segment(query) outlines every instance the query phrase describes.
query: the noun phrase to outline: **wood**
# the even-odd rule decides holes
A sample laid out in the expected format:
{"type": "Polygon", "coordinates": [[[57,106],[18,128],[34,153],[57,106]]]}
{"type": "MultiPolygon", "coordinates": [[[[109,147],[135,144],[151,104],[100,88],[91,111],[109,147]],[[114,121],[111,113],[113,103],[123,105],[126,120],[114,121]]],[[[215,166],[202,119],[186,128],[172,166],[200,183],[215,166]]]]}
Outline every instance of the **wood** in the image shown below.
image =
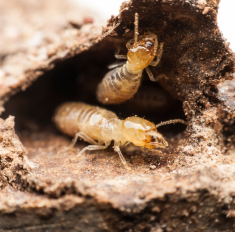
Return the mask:
{"type": "MultiPolygon", "coordinates": [[[[50,30],[41,31],[46,38],[51,33],[59,39],[57,44],[53,38],[51,42],[42,42],[34,48],[24,45],[23,52],[20,45],[15,45],[14,51],[6,50],[1,55],[0,98],[5,111],[0,122],[0,231],[152,231],[160,232],[167,231],[234,231],[235,224],[234,217],[234,174],[235,170],[234,147],[234,120],[233,97],[224,95],[223,90],[231,86],[234,67],[233,55],[218,29],[216,22],[218,1],[210,0],[206,1],[167,0],[163,1],[133,1],[123,3],[119,16],[110,19],[102,35],[97,27],[89,24],[73,27],[70,21],[63,14],[57,13],[58,17],[67,26],[59,28],[48,19],[40,23],[50,26],[50,30]],[[98,83],[107,71],[106,67],[115,60],[114,54],[120,48],[120,54],[125,54],[125,43],[134,36],[134,13],[139,13],[139,33],[150,31],[157,34],[160,41],[165,42],[161,61],[157,67],[150,67],[155,76],[162,74],[168,78],[162,78],[156,88],[164,88],[174,99],[172,106],[163,112],[157,111],[147,115],[156,123],[177,118],[187,119],[189,126],[177,125],[166,126],[159,129],[169,143],[169,147],[162,150],[161,154],[155,152],[147,154],[132,145],[127,146],[122,152],[131,167],[131,171],[127,171],[123,166],[118,156],[111,147],[104,151],[91,152],[82,157],[76,157],[78,150],[88,145],[82,141],[71,151],[66,150],[72,139],[57,131],[51,120],[55,108],[64,101],[83,101],[90,104],[96,104],[95,91],[98,83]],[[39,59],[40,50],[43,56],[39,59]],[[217,85],[220,91],[217,95],[217,85]],[[14,115],[15,119],[8,116],[14,115]]],[[[111,109],[124,116],[136,114],[133,108],[130,113],[121,105],[111,109]]],[[[12,11],[17,5],[6,8],[12,11]]],[[[144,85],[150,81],[146,79],[141,83],[144,85]]],[[[31,11],[39,9],[32,7],[31,11]]]]}

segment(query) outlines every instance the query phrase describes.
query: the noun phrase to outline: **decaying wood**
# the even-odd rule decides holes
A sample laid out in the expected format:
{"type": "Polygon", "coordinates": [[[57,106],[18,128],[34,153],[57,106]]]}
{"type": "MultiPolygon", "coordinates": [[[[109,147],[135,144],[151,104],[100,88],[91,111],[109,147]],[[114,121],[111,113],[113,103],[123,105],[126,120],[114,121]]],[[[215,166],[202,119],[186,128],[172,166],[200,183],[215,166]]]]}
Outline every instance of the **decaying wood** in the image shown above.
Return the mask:
{"type": "MultiPolygon", "coordinates": [[[[0,231],[159,231],[234,231],[235,226],[234,215],[235,206],[234,197],[235,156],[234,147],[235,118],[234,90],[234,56],[221,34],[216,22],[219,1],[176,0],[142,1],[133,0],[122,4],[119,16],[111,18],[101,36],[101,28],[90,24],[82,24],[83,20],[71,22],[60,13],[56,13],[61,24],[54,24],[49,21],[41,21],[40,33],[44,39],[39,40],[38,44],[28,48],[24,39],[12,50],[6,46],[1,54],[0,93],[3,114],[0,123],[0,231]],[[130,172],[125,169],[111,147],[105,151],[92,152],[78,158],[75,154],[87,144],[80,142],[73,151],[66,149],[72,140],[57,131],[51,120],[55,108],[64,101],[83,101],[90,104],[97,104],[95,93],[97,85],[108,70],[106,66],[115,61],[114,54],[119,50],[121,54],[126,54],[125,44],[133,35],[135,12],[139,13],[139,34],[149,31],[158,35],[159,42],[164,42],[164,51],[159,65],[152,69],[154,75],[165,75],[155,89],[163,88],[168,91],[170,106],[146,113],[156,124],[160,121],[181,117],[188,119],[189,127],[166,126],[162,131],[169,144],[168,148],[162,150],[162,154],[151,152],[147,154],[132,145],[123,149],[123,154],[131,168],[130,172]]],[[[129,103],[111,109],[118,113],[135,115],[135,107],[127,107],[129,103]]],[[[143,79],[143,88],[148,88],[149,80],[143,79]]],[[[137,111],[145,116],[139,104],[137,111]]],[[[152,92],[154,85],[150,84],[152,92]]],[[[39,31],[36,26],[35,33],[39,31]]]]}

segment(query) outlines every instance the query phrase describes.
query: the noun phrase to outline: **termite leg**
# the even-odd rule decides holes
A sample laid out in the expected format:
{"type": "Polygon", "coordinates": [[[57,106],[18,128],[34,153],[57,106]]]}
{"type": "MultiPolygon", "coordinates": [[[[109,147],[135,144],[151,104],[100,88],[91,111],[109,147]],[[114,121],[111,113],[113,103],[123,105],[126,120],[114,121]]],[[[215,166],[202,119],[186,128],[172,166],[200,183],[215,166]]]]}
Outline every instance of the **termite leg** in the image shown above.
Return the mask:
{"type": "Polygon", "coordinates": [[[154,77],[151,71],[147,66],[145,69],[148,75],[150,80],[153,81],[155,81],[154,77]]]}
{"type": "Polygon", "coordinates": [[[127,55],[121,55],[119,54],[120,50],[118,49],[117,53],[115,54],[115,58],[118,59],[127,59],[127,55]]]}
{"type": "Polygon", "coordinates": [[[109,143],[107,143],[104,145],[90,145],[84,148],[79,152],[77,156],[79,156],[83,154],[86,150],[100,150],[105,149],[110,145],[110,141],[109,143]]]}
{"type": "Polygon", "coordinates": [[[115,54],[115,58],[118,59],[127,59],[127,55],[123,55],[115,54]]]}
{"type": "Polygon", "coordinates": [[[126,146],[130,144],[130,142],[128,141],[124,143],[123,146],[126,146]]]}
{"type": "Polygon", "coordinates": [[[155,82],[159,80],[163,77],[164,77],[166,76],[161,74],[154,78],[154,77],[151,71],[147,66],[145,69],[151,81],[155,82]]]}
{"type": "Polygon", "coordinates": [[[82,138],[83,140],[91,144],[95,145],[99,144],[94,140],[90,138],[90,137],[85,134],[81,132],[80,132],[76,133],[76,134],[69,147],[69,148],[73,148],[75,144],[77,141],[78,137],[82,138]]]}
{"type": "Polygon", "coordinates": [[[121,160],[125,167],[129,170],[130,170],[130,166],[129,168],[124,157],[122,154],[122,153],[119,146],[115,145],[114,146],[114,151],[116,151],[118,153],[121,160]]]}
{"type": "Polygon", "coordinates": [[[163,47],[164,43],[161,43],[160,46],[158,53],[156,56],[157,56],[157,60],[156,61],[152,61],[150,64],[151,66],[155,66],[160,62],[163,50],[163,47]]]}
{"type": "Polygon", "coordinates": [[[126,62],[126,61],[118,63],[114,63],[112,64],[107,66],[109,70],[110,69],[113,69],[120,66],[124,65],[126,62]]]}
{"type": "Polygon", "coordinates": [[[127,43],[126,46],[128,50],[129,50],[131,46],[134,42],[134,39],[130,39],[127,43]]]}

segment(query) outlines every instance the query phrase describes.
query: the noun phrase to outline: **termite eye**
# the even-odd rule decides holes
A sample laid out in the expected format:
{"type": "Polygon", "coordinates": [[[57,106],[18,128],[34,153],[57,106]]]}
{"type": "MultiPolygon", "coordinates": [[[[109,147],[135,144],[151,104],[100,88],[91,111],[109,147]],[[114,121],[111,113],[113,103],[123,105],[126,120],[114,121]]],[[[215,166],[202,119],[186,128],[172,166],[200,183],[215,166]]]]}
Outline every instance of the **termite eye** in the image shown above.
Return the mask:
{"type": "Polygon", "coordinates": [[[147,41],[146,44],[146,48],[148,48],[152,47],[153,43],[149,41],[147,41]]]}

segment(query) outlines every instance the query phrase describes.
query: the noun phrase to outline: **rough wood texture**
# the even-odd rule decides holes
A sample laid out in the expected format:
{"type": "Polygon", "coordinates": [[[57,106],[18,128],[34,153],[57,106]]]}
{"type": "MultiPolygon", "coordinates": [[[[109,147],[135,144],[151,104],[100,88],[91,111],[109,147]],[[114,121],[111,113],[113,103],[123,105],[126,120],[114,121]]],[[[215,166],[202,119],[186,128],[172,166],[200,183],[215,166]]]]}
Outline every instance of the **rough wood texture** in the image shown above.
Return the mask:
{"type": "Polygon", "coordinates": [[[29,172],[30,166],[26,156],[27,152],[15,133],[14,128],[14,117],[10,117],[5,121],[0,118],[0,154],[1,152],[0,159],[0,181],[1,179],[0,185],[0,189],[3,189],[8,183],[12,186],[17,187],[22,183],[22,177],[30,173],[29,172]]]}
{"type": "MultiPolygon", "coordinates": [[[[0,121],[0,187],[0,231],[149,231],[153,232],[176,231],[235,231],[234,175],[235,177],[234,126],[234,56],[222,36],[216,24],[216,17],[219,1],[209,1],[163,0],[161,1],[132,1],[123,4],[118,17],[111,17],[101,37],[96,26],[86,25],[76,28],[51,26],[51,30],[58,38],[58,46],[55,40],[37,46],[33,60],[31,50],[26,48],[23,53],[19,51],[2,56],[0,97],[6,111],[2,116],[9,119],[0,121]],[[123,149],[123,153],[132,170],[127,171],[112,148],[102,151],[92,152],[78,158],[76,154],[87,143],[81,142],[72,151],[66,150],[72,139],[59,133],[50,121],[55,109],[62,101],[75,100],[96,104],[95,89],[107,71],[106,66],[114,61],[113,55],[119,48],[121,53],[126,53],[125,44],[133,35],[134,12],[139,12],[140,20],[139,30],[141,34],[147,30],[157,34],[160,42],[165,42],[163,55],[159,66],[152,68],[153,73],[166,75],[159,83],[150,83],[150,87],[165,88],[173,99],[171,106],[164,111],[152,111],[146,116],[157,122],[179,117],[188,119],[189,125],[185,131],[185,126],[171,126],[160,129],[170,145],[159,154],[154,152],[146,154],[132,145],[123,149]],[[54,46],[55,52],[39,60],[39,52],[47,53],[50,46],[54,46]],[[20,139],[15,135],[13,118],[8,115],[15,115],[16,132],[20,139]]],[[[128,103],[110,109],[125,116],[135,115],[135,109],[128,107],[128,103]]],[[[143,80],[143,87],[148,88],[149,80],[143,80]]],[[[67,26],[68,21],[61,16],[67,26]]],[[[137,111],[141,114],[139,104],[137,111]]]]}
{"type": "MultiPolygon", "coordinates": [[[[91,24],[85,25],[87,15],[92,12],[85,9],[81,9],[70,1],[66,2],[53,0],[40,2],[34,1],[24,0],[22,1],[15,1],[7,2],[3,1],[0,3],[1,11],[1,22],[0,27],[3,32],[0,36],[1,45],[0,59],[1,63],[0,82],[1,89],[0,90],[1,105],[11,96],[20,90],[24,90],[34,81],[45,72],[53,68],[56,62],[72,57],[90,47],[101,33],[102,27],[96,27],[91,24]]],[[[2,107],[0,112],[4,111],[2,107]]]]}

